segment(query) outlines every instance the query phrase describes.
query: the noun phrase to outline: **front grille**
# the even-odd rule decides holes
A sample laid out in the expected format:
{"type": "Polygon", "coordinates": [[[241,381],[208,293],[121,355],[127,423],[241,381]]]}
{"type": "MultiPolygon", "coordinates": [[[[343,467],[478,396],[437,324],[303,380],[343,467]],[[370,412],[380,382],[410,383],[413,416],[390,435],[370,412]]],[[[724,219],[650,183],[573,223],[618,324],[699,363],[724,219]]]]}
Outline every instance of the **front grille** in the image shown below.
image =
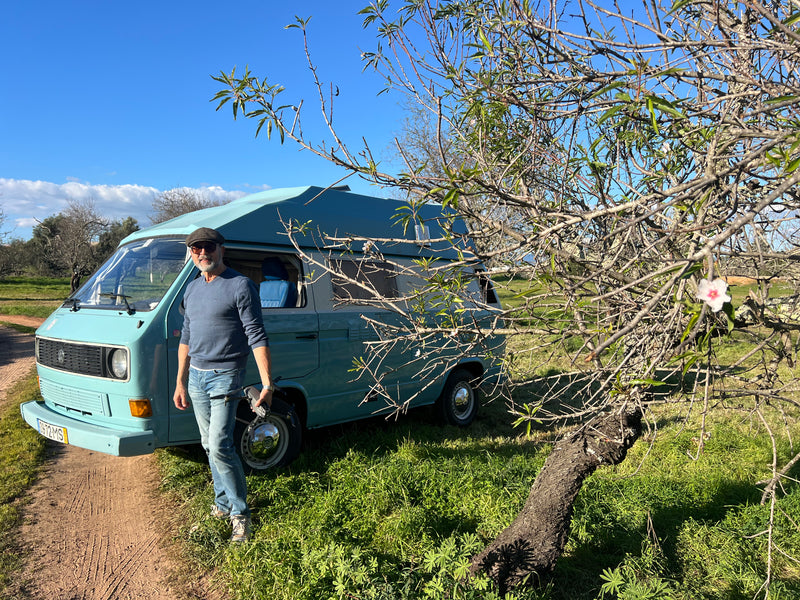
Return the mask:
{"type": "Polygon", "coordinates": [[[37,362],[42,365],[56,369],[84,375],[100,377],[105,376],[103,362],[104,351],[101,346],[78,344],[44,338],[37,338],[37,362]]]}
{"type": "Polygon", "coordinates": [[[86,416],[99,415],[103,415],[108,412],[104,409],[104,395],[97,392],[93,392],[65,386],[58,385],[44,379],[40,379],[40,390],[43,398],[47,401],[70,412],[74,412],[86,416]]]}

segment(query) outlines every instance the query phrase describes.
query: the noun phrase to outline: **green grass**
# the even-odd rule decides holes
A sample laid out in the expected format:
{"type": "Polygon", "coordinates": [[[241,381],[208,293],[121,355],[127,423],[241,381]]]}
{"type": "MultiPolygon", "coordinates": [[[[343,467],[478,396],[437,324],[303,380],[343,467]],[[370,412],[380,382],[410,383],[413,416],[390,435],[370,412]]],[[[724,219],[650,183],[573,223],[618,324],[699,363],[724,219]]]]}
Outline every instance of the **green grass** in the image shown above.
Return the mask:
{"type": "Polygon", "coordinates": [[[35,374],[31,374],[12,388],[8,393],[3,408],[0,412],[0,596],[8,583],[9,575],[18,567],[20,558],[15,544],[14,531],[19,522],[21,505],[24,501],[24,493],[36,479],[38,470],[44,459],[45,441],[36,431],[25,424],[20,414],[19,404],[38,397],[38,386],[35,374]]]}
{"type": "MultiPolygon", "coordinates": [[[[420,410],[392,424],[374,421],[313,433],[299,460],[286,470],[249,479],[255,534],[253,543],[240,548],[228,546],[226,525],[205,516],[213,496],[208,469],[201,458],[179,450],[162,451],[159,456],[165,489],[185,507],[186,520],[178,535],[186,541],[186,556],[206,567],[213,566],[234,598],[292,600],[327,598],[493,598],[484,581],[465,582],[467,561],[513,520],[524,502],[558,432],[535,428],[530,439],[510,427],[511,419],[501,401],[485,406],[478,420],[467,431],[430,425],[431,411],[420,410]]],[[[678,407],[661,406],[650,415],[658,424],[658,436],[640,439],[620,466],[600,469],[586,481],[576,503],[570,539],[551,582],[539,589],[518,590],[508,598],[539,599],[651,598],[748,600],[755,597],[767,576],[767,539],[763,534],[770,519],[770,506],[761,506],[757,481],[768,478],[772,458],[769,437],[747,413],[718,410],[707,416],[705,450],[698,455],[699,414],[686,423],[678,407]]],[[[777,504],[770,598],[800,598],[800,487],[787,478],[777,504]]],[[[568,339],[557,356],[530,336],[513,341],[509,347],[520,354],[520,369],[540,373],[566,363],[564,354],[580,350],[579,340],[568,339]]],[[[782,465],[796,453],[785,432],[777,437],[782,465]]],[[[785,414],[792,438],[798,440],[797,414],[785,414]]],[[[732,353],[742,352],[745,340],[724,341],[732,353]]],[[[520,302],[511,292],[499,291],[506,306],[520,302]]],[[[530,389],[517,391],[516,405],[530,401],[530,389]]],[[[747,292],[739,287],[734,294],[742,298],[747,292]]]]}
{"type": "MultiPolygon", "coordinates": [[[[392,425],[376,421],[315,433],[297,462],[282,472],[248,478],[255,530],[254,542],[240,549],[228,546],[226,525],[205,516],[213,497],[208,471],[203,462],[179,449],[159,453],[165,488],[184,504],[187,518],[179,535],[187,541],[186,555],[204,566],[213,566],[228,584],[233,598],[275,599],[364,598],[491,598],[489,591],[476,590],[460,581],[466,561],[508,525],[525,501],[531,484],[549,451],[552,432],[538,431],[528,440],[511,431],[502,403],[486,406],[479,420],[466,431],[429,424],[430,412],[422,410],[392,425]]],[[[717,414],[710,422],[710,436],[698,461],[688,457],[698,449],[688,428],[667,414],[652,448],[649,439],[639,440],[622,466],[597,470],[586,482],[576,504],[570,540],[551,583],[543,589],[519,591],[514,598],[593,599],[599,595],[605,572],[628,577],[628,593],[637,586],[670,591],[673,598],[753,598],[766,575],[766,538],[760,535],[769,520],[769,507],[759,505],[760,492],[753,483],[768,476],[771,453],[768,437],[758,435],[735,415],[717,414]]],[[[800,557],[800,488],[788,481],[778,504],[776,540],[785,553],[800,557]]],[[[800,592],[799,564],[776,553],[772,597],[796,597],[800,592]]],[[[793,453],[784,440],[780,459],[787,461],[793,453]]]]}
{"type": "Polygon", "coordinates": [[[50,315],[69,295],[70,287],[68,278],[39,278],[17,277],[0,278],[0,315],[19,315],[44,318],[50,315]]]}

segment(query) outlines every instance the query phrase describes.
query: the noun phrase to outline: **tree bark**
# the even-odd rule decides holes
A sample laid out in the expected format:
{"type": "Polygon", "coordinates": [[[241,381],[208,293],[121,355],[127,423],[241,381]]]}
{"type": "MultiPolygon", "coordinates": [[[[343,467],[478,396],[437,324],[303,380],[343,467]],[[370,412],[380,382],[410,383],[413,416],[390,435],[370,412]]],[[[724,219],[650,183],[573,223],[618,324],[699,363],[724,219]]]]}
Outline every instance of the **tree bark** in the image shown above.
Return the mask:
{"type": "Polygon", "coordinates": [[[535,480],[525,505],[512,524],[507,528],[484,550],[471,560],[471,574],[485,572],[496,584],[502,595],[509,589],[522,584],[537,585],[550,575],[567,542],[573,510],[573,504],[585,478],[600,466],[618,464],[626,457],[627,451],[641,434],[642,412],[637,408],[623,407],[583,426],[557,443],[535,480]]]}

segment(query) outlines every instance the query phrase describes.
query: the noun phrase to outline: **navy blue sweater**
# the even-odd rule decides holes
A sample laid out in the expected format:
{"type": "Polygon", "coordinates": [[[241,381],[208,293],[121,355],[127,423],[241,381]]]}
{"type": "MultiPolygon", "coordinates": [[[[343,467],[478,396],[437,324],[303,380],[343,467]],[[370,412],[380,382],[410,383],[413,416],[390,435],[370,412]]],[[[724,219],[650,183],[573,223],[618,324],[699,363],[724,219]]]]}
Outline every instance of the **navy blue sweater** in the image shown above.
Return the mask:
{"type": "Polygon", "coordinates": [[[190,365],[200,369],[221,369],[244,368],[251,348],[268,346],[268,340],[263,324],[258,290],[250,279],[234,270],[229,268],[208,283],[202,275],[188,285],[184,297],[185,314],[180,343],[189,345],[190,365]]]}

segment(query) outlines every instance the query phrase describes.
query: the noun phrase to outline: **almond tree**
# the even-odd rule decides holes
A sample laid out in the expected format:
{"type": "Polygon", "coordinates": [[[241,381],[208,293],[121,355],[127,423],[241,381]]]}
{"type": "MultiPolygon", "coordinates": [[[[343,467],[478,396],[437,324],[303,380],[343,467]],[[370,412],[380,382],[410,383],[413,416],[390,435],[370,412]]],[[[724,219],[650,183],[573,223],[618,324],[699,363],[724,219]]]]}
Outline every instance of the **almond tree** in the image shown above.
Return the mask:
{"type": "MultiPolygon", "coordinates": [[[[512,525],[473,561],[473,572],[486,571],[501,589],[542,579],[551,571],[566,542],[573,501],[584,478],[600,465],[618,463],[638,436],[650,405],[668,398],[702,403],[704,416],[712,405],[738,407],[757,417],[774,444],[773,473],[762,498],[774,510],[781,479],[799,458],[781,455],[767,411],[784,403],[796,404],[797,381],[791,372],[800,324],[796,289],[776,305],[769,297],[776,281],[795,286],[800,178],[800,15],[792,3],[751,0],[644,0],[633,8],[592,1],[376,0],[361,11],[365,26],[374,28],[378,44],[363,60],[385,77],[386,85],[432,116],[436,165],[432,170],[417,162],[420,153],[397,142],[406,165],[393,170],[380,165],[367,141],[354,149],[334,124],[334,88],[320,80],[307,39],[308,20],[293,24],[302,32],[327,138],[308,139],[306,104],[286,99],[285,89],[248,72],[219,74],[218,108],[229,103],[235,115],[257,120],[257,132],[275,133],[369,181],[391,188],[407,197],[410,216],[420,203],[436,202],[460,215],[475,237],[493,240],[475,251],[523,300],[501,316],[504,329],[534,341],[506,358],[519,383],[536,379],[546,390],[538,400],[516,409],[540,420],[580,423],[555,448],[534,484],[528,503],[512,525]],[[721,278],[746,273],[759,284],[736,313],[721,278]],[[716,358],[720,338],[733,333],[749,341],[752,349],[731,364],[716,358]],[[566,348],[573,358],[573,371],[547,377],[542,369],[566,348]],[[672,378],[683,382],[681,389],[658,394],[672,378]],[[571,404],[561,401],[567,383],[573,396],[571,404]]],[[[456,277],[432,270],[431,282],[446,295],[459,294],[456,277]]],[[[771,577],[778,556],[770,520],[768,568],[771,577]]],[[[484,327],[463,322],[462,331],[480,339],[484,327]]],[[[406,331],[423,335],[412,317],[406,331]]]]}

